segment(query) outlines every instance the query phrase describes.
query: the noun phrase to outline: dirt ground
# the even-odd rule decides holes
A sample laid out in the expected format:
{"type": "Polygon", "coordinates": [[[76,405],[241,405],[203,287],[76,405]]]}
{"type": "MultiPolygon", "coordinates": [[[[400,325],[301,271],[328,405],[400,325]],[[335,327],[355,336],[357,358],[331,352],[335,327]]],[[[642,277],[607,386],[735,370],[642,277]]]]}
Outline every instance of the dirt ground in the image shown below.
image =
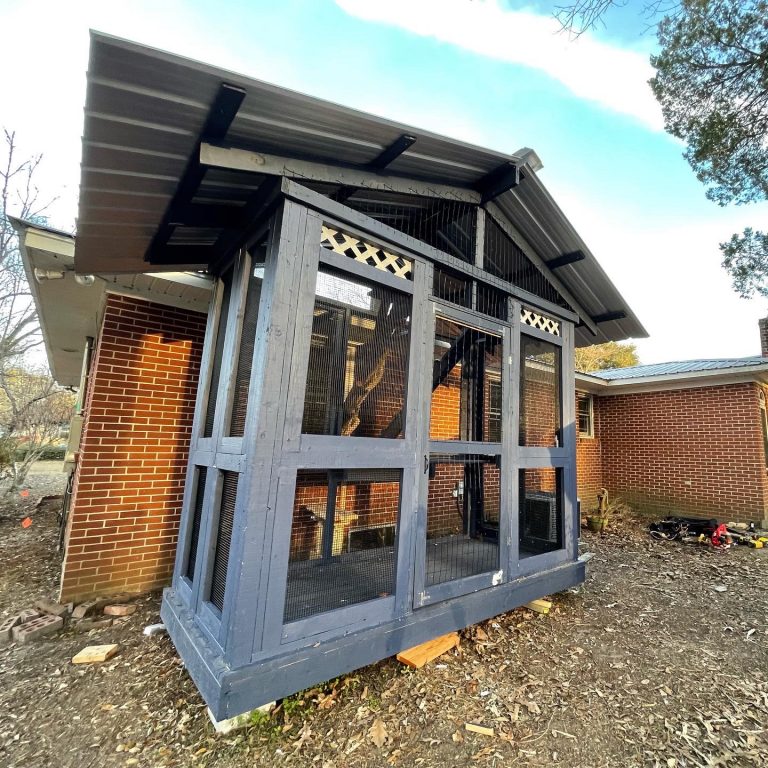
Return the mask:
{"type": "MultiPolygon", "coordinates": [[[[768,766],[768,550],[737,549],[726,552],[650,540],[639,521],[621,521],[605,536],[583,533],[583,550],[593,552],[587,583],[579,589],[552,597],[555,604],[548,616],[519,609],[463,632],[461,647],[417,672],[390,659],[283,701],[271,716],[255,717],[246,731],[216,737],[202,702],[167,637],[145,638],[141,628],[159,620],[159,595],[141,598],[138,612],[117,625],[85,635],[69,631],[33,644],[0,648],[0,766],[148,766],[315,766],[322,768],[349,766],[556,766],[586,768],[653,766],[665,768],[768,766]],[[122,652],[104,665],[73,666],[69,659],[86,644],[120,642],[122,652]],[[467,721],[493,728],[493,737],[465,731],[467,721]]],[[[62,479],[39,471],[31,477],[32,495],[0,510],[0,621],[41,597],[54,597],[59,565],[55,551],[57,502],[34,505],[62,479]],[[29,513],[34,523],[25,530],[19,521],[29,513]]]]}

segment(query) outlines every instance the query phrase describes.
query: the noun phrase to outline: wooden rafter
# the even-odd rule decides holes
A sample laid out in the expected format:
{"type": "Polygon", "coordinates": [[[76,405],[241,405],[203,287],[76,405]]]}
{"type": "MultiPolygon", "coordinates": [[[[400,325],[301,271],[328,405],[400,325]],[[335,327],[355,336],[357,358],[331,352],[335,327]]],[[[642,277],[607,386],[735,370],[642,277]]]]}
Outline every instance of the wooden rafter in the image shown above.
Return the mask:
{"type": "MultiPolygon", "coordinates": [[[[201,255],[200,251],[183,246],[169,247],[168,243],[178,225],[186,223],[189,217],[191,202],[205,176],[206,168],[199,163],[200,148],[203,143],[209,141],[223,141],[245,97],[245,90],[223,82],[210,109],[198,141],[188,161],[172,199],[145,255],[145,261],[158,264],[171,264],[175,263],[192,264],[208,264],[207,259],[199,260],[201,255]]],[[[230,211],[223,214],[220,210],[216,215],[229,215],[230,211]]],[[[213,216],[212,212],[208,210],[206,215],[213,216]]]]}
{"type": "Polygon", "coordinates": [[[582,250],[576,250],[578,251],[569,252],[545,262],[545,265],[551,270],[584,260],[586,257],[582,250]]]}

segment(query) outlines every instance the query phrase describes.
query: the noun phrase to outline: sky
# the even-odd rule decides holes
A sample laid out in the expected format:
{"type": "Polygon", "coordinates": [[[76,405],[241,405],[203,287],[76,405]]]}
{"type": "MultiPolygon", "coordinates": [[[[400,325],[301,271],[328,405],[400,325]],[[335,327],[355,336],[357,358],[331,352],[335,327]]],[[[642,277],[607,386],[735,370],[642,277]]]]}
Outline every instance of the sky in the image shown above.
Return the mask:
{"type": "Polygon", "coordinates": [[[683,156],[683,144],[664,133],[660,111],[647,84],[655,38],[638,0],[610,12],[601,27],[574,40],[561,32],[551,10],[560,2],[499,0],[226,0],[102,1],[0,0],[0,67],[3,97],[0,101],[0,126],[15,131],[20,155],[44,154],[38,177],[42,197],[57,197],[49,210],[50,224],[68,230],[75,228],[89,27],[181,54],[292,89],[506,153],[532,146],[545,164],[538,175],[651,335],[636,342],[641,363],[759,355],[758,318],[768,315],[767,300],[738,298],[720,264],[718,244],[749,225],[760,229],[768,213],[768,203],[722,208],[709,201],[683,156]]]}

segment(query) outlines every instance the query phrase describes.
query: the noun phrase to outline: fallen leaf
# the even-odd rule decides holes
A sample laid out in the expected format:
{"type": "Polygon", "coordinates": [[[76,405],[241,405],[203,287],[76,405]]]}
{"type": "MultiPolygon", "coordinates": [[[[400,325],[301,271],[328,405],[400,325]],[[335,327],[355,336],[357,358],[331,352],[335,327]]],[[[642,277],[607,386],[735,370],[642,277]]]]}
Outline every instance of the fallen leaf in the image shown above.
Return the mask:
{"type": "Polygon", "coordinates": [[[368,734],[372,742],[379,748],[383,747],[389,737],[389,735],[382,721],[376,718],[369,730],[368,734]]]}

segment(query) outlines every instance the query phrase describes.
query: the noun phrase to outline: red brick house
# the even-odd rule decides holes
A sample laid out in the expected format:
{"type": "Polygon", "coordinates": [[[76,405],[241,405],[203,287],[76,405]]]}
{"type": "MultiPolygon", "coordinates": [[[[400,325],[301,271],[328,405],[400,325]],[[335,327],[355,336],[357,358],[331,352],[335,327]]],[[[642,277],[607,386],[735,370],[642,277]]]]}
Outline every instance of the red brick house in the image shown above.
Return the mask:
{"type": "MultiPolygon", "coordinates": [[[[610,370],[576,375],[578,427],[577,458],[579,493],[583,509],[594,503],[598,488],[607,488],[611,497],[618,496],[642,511],[659,514],[676,514],[761,523],[768,518],[768,424],[766,417],[766,395],[768,391],[768,356],[733,359],[697,360],[610,370]]],[[[768,354],[764,331],[766,320],[760,322],[764,356],[768,354]]]]}
{"type": "Polygon", "coordinates": [[[81,277],[74,272],[75,237],[62,232],[12,219],[19,236],[24,264],[40,318],[50,370],[59,385],[79,388],[78,410],[72,427],[68,465],[75,469],[68,530],[61,579],[61,601],[99,593],[149,590],[167,585],[173,570],[200,360],[212,282],[199,274],[165,273],[81,277]]]}

